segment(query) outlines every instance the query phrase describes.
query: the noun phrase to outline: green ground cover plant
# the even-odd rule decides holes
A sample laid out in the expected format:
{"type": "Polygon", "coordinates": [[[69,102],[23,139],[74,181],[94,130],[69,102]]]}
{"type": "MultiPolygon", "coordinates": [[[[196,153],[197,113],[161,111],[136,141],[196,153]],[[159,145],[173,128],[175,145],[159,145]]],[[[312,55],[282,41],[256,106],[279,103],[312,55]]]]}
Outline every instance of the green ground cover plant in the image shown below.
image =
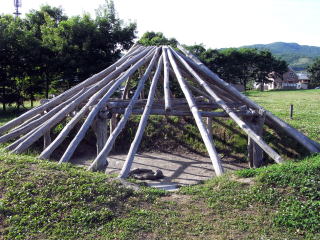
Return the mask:
{"type": "Polygon", "coordinates": [[[320,141],[320,90],[316,89],[310,90],[287,90],[265,91],[264,92],[254,91],[247,92],[248,96],[262,106],[294,127],[301,131],[313,140],[320,141]],[[294,108],[293,119],[290,119],[290,105],[293,104],[294,108]]]}
{"type": "MultiPolygon", "coordinates": [[[[59,165],[55,162],[39,160],[34,156],[9,154],[0,146],[0,239],[131,239],[275,239],[320,239],[320,155],[310,156],[302,160],[289,161],[280,165],[272,165],[257,169],[246,169],[208,180],[199,185],[183,187],[178,192],[170,193],[142,186],[139,191],[126,188],[112,176],[101,173],[92,173],[69,164],[59,165]]],[[[315,126],[319,120],[313,118],[317,111],[309,110],[311,116],[307,115],[308,102],[319,109],[320,102],[315,101],[320,91],[310,90],[310,97],[307,91],[281,91],[265,93],[249,93],[250,97],[258,99],[264,107],[281,117],[283,105],[293,99],[302,97],[306,124],[300,125],[298,110],[290,124],[303,127],[308,136],[319,129],[315,126]]],[[[12,114],[4,119],[2,114],[0,121],[5,122],[16,115],[12,114]]],[[[317,140],[317,135],[312,138],[317,140]]],[[[152,126],[149,132],[153,132],[152,126]]]]}

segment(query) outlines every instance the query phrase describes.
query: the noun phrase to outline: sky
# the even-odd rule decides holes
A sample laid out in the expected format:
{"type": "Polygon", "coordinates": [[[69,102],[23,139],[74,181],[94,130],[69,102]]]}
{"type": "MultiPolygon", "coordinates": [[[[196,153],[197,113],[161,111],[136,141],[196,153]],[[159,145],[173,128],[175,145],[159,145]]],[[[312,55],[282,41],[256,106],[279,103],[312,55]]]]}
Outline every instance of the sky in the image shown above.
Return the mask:
{"type": "MultiPolygon", "coordinates": [[[[180,43],[189,45],[196,44],[202,44],[208,48],[214,48],[237,47],[254,44],[263,44],[275,42],[296,42],[302,45],[320,46],[320,0],[114,0],[115,6],[118,16],[126,22],[137,22],[138,37],[147,31],[163,32],[166,37],[175,37],[180,43]]],[[[39,5],[48,4],[52,6],[62,7],[68,16],[80,15],[87,11],[94,16],[95,11],[105,0],[22,0],[22,7],[20,11],[23,15],[31,9],[39,9],[39,5]]],[[[13,13],[14,9],[13,0],[0,0],[0,13],[13,13]]]]}

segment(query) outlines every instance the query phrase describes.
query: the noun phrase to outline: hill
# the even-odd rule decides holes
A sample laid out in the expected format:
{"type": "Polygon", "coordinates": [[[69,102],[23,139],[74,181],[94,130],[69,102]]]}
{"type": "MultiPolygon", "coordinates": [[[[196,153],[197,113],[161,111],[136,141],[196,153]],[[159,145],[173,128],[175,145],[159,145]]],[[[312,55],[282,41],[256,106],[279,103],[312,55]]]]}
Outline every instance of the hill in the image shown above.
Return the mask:
{"type": "Polygon", "coordinates": [[[276,43],[264,44],[257,44],[245,46],[242,47],[248,48],[267,49],[271,51],[275,55],[281,58],[287,62],[293,69],[297,71],[301,71],[306,70],[307,66],[313,62],[315,58],[320,57],[320,47],[304,45],[300,45],[296,43],[274,42],[276,43]]]}

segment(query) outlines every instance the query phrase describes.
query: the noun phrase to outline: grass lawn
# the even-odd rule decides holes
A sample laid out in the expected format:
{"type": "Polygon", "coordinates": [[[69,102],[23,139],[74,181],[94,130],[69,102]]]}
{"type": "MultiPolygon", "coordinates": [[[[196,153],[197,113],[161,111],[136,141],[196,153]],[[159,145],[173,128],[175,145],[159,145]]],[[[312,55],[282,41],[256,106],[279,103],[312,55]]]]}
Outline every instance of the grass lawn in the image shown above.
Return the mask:
{"type": "Polygon", "coordinates": [[[87,172],[82,169],[66,164],[60,165],[25,155],[11,155],[0,150],[0,239],[147,239],[320,239],[320,190],[320,155],[299,162],[273,166],[254,170],[245,170],[207,181],[203,184],[183,188],[178,192],[173,194],[149,188],[141,188],[140,192],[125,188],[105,174],[87,172]]]}
{"type": "Polygon", "coordinates": [[[305,134],[312,139],[320,142],[320,90],[293,90],[289,91],[270,91],[260,92],[256,91],[248,92],[247,95],[253,100],[268,110],[305,134]],[[294,108],[293,119],[290,119],[290,105],[293,104],[294,108]]]}
{"type": "MultiPolygon", "coordinates": [[[[14,106],[16,105],[11,106],[7,106],[7,108],[6,112],[3,111],[1,107],[0,112],[0,126],[3,125],[10,120],[20,115],[24,112],[32,108],[31,107],[29,100],[24,103],[24,108],[21,107],[19,110],[14,106]]],[[[34,101],[34,107],[38,106],[40,105],[40,101],[34,101]]]]}
{"type": "MultiPolygon", "coordinates": [[[[134,191],[123,187],[120,183],[101,173],[92,173],[68,164],[58,165],[54,162],[39,160],[32,156],[9,154],[0,147],[0,239],[131,239],[281,239],[320,239],[320,155],[312,156],[298,162],[290,162],[280,165],[274,165],[258,169],[250,169],[227,174],[221,177],[215,178],[198,185],[182,188],[179,192],[169,193],[149,188],[142,187],[140,191],[134,191]]],[[[248,94],[267,109],[286,120],[286,113],[281,113],[282,109],[289,109],[290,102],[300,98],[293,103],[296,110],[294,119],[288,122],[318,141],[319,123],[316,107],[320,110],[319,90],[303,91],[253,92],[248,94]]]]}

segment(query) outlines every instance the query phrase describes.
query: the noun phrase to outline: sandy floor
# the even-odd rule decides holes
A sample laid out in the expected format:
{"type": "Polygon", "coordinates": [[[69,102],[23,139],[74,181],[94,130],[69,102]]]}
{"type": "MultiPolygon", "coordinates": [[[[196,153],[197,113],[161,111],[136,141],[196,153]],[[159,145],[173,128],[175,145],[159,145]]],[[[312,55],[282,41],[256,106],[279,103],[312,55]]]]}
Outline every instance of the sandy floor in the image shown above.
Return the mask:
{"type": "MultiPolygon", "coordinates": [[[[159,183],[164,184],[168,183],[172,184],[185,185],[196,184],[204,180],[206,180],[215,176],[210,158],[201,156],[200,155],[187,153],[186,155],[170,153],[163,153],[155,152],[149,153],[136,154],[132,168],[145,168],[155,170],[159,169],[164,173],[165,178],[158,181],[147,181],[155,184],[159,183]]],[[[126,157],[125,153],[120,155],[112,155],[108,157],[109,165],[106,172],[109,173],[119,173],[122,167],[126,157]]],[[[223,161],[223,166],[226,171],[241,169],[247,167],[247,163],[223,161]]],[[[79,164],[83,165],[89,165],[92,161],[86,161],[79,164]]]]}

